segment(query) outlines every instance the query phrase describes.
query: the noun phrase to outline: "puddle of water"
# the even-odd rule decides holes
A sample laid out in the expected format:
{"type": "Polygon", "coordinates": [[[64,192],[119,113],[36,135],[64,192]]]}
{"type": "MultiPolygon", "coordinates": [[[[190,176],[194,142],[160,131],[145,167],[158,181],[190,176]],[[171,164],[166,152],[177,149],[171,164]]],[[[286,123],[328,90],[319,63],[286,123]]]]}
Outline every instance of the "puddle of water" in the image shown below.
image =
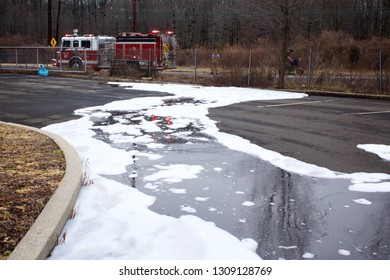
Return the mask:
{"type": "MultiPolygon", "coordinates": [[[[348,191],[349,180],[318,179],[289,173],[250,155],[230,150],[215,141],[207,135],[203,134],[198,124],[191,123],[185,127],[172,130],[165,117],[146,116],[141,112],[110,112],[112,116],[96,120],[96,138],[109,143],[115,147],[127,150],[136,149],[143,152],[152,152],[164,156],[158,161],[142,157],[129,166],[126,174],[107,177],[137,188],[144,193],[157,197],[156,201],[150,208],[157,213],[177,217],[184,215],[195,215],[205,220],[210,221],[239,238],[251,238],[259,242],[257,253],[264,259],[303,259],[307,258],[326,259],[390,259],[390,219],[388,215],[390,208],[390,193],[360,193],[348,191]],[[148,135],[154,144],[164,144],[152,148],[148,145],[128,142],[113,143],[108,132],[103,132],[99,126],[110,125],[120,122],[132,126],[140,125],[144,121],[154,122],[159,128],[151,132],[140,130],[142,136],[148,135]],[[178,182],[154,181],[144,179],[160,170],[156,165],[167,166],[183,163],[203,168],[196,179],[186,179],[178,182]],[[353,201],[363,197],[372,202],[370,206],[358,204],[353,201]]],[[[179,102],[194,102],[186,100],[170,100],[167,104],[175,104],[179,102]]],[[[133,136],[124,131],[123,136],[133,136]]]]}

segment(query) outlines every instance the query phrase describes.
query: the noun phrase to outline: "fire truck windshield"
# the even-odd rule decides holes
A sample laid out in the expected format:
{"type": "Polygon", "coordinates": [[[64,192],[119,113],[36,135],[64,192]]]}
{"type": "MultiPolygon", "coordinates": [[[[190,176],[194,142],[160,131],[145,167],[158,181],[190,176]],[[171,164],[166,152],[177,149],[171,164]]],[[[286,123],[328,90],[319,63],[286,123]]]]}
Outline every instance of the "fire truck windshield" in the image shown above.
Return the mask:
{"type": "Polygon", "coordinates": [[[62,45],[63,48],[72,48],[70,47],[76,48],[80,48],[78,47],[89,49],[91,48],[91,41],[89,40],[82,40],[80,41],[76,39],[72,40],[63,40],[62,45]]]}
{"type": "Polygon", "coordinates": [[[63,40],[62,45],[63,48],[70,48],[71,44],[71,41],[69,40],[63,40]]]}

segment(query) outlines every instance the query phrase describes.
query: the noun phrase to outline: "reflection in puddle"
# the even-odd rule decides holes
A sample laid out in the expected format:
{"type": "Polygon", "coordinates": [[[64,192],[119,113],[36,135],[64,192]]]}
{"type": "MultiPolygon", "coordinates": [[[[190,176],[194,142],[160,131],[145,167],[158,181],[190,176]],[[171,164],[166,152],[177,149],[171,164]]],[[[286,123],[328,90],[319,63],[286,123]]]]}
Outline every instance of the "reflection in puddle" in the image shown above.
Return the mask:
{"type": "MultiPolygon", "coordinates": [[[[375,193],[365,194],[366,199],[374,203],[368,207],[354,202],[361,194],[348,191],[349,180],[336,179],[318,179],[289,173],[250,155],[230,150],[215,141],[206,134],[202,133],[201,125],[193,122],[180,126],[174,126],[175,120],[167,120],[166,116],[150,116],[142,112],[115,112],[94,115],[96,138],[106,142],[119,149],[134,150],[145,153],[157,153],[162,156],[157,161],[146,157],[134,158],[134,163],[127,167],[128,173],[108,178],[119,181],[157,198],[155,202],[150,208],[157,213],[177,217],[184,215],[195,215],[205,220],[213,222],[219,227],[226,230],[240,239],[251,238],[258,242],[257,252],[263,259],[303,259],[307,258],[326,259],[390,259],[389,237],[390,229],[390,219],[388,215],[390,208],[390,193],[375,193]],[[184,178],[179,180],[149,179],[168,166],[170,172],[180,172],[182,163],[191,164],[184,168],[195,168],[196,179],[184,178]]],[[[166,101],[166,106],[182,102],[197,102],[193,100],[173,100],[166,101]]]]}

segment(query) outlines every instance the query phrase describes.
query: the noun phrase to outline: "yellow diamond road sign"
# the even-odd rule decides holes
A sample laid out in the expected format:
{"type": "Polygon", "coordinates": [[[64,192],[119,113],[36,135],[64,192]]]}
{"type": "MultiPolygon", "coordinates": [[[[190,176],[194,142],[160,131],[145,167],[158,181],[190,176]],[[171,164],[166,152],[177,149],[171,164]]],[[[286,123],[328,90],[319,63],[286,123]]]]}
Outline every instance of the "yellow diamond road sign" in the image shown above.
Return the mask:
{"type": "Polygon", "coordinates": [[[53,37],[50,42],[51,46],[54,48],[57,44],[57,42],[54,37],[53,37]]]}

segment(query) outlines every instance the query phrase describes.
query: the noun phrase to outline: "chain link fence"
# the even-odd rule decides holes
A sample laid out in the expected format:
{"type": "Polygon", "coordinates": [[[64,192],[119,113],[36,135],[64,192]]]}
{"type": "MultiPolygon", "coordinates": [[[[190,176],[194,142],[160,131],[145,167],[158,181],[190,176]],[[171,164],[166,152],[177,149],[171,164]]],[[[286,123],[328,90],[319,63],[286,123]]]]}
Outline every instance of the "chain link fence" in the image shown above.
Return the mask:
{"type": "MultiPolygon", "coordinates": [[[[286,89],[315,90],[365,93],[390,94],[390,55],[383,50],[361,53],[354,53],[352,49],[349,53],[322,53],[313,49],[306,49],[293,52],[292,58],[297,61],[297,65],[291,66],[290,62],[286,59],[284,83],[286,89]]],[[[219,86],[257,87],[262,88],[277,87],[279,77],[278,66],[280,62],[275,50],[268,50],[264,48],[243,50],[242,48],[227,48],[219,52],[220,60],[218,64],[218,74],[212,76],[211,65],[211,58],[212,50],[200,49],[191,50],[177,55],[185,55],[187,59],[183,59],[177,64],[194,68],[194,82],[210,84],[219,86]],[[193,65],[190,67],[189,59],[193,65]]]]}
{"type": "Polygon", "coordinates": [[[115,56],[114,51],[96,52],[92,54],[88,53],[86,48],[73,48],[71,52],[65,51],[61,48],[39,47],[0,47],[0,70],[9,70],[38,71],[42,66],[53,72],[86,73],[89,69],[94,68],[94,70],[103,69],[109,69],[111,75],[131,75],[135,76],[152,75],[152,70],[159,67],[164,67],[157,60],[157,55],[150,50],[145,53],[134,53],[135,56],[144,58],[140,60],[131,60],[123,51],[123,55],[118,51],[115,56]],[[63,58],[57,62],[55,59],[61,57],[63,58]],[[84,57],[89,57],[86,64],[84,57]]]}
{"type": "MultiPolygon", "coordinates": [[[[295,90],[299,89],[365,93],[374,94],[372,93],[390,94],[390,50],[359,52],[352,49],[347,52],[343,51],[337,52],[333,50],[327,53],[321,52],[315,49],[308,48],[294,51],[293,58],[299,62],[297,66],[303,72],[295,71],[286,64],[285,81],[285,88],[295,90]]],[[[268,88],[277,87],[279,76],[277,64],[279,64],[278,57],[273,49],[262,48],[246,49],[230,47],[220,51],[220,59],[217,64],[217,70],[214,76],[211,72],[211,54],[213,50],[202,49],[182,50],[177,54],[177,62],[179,69],[185,67],[193,69],[193,72],[187,71],[189,82],[200,83],[217,86],[230,86],[268,88]]],[[[70,67],[69,63],[60,63],[53,67],[53,60],[61,50],[60,48],[40,47],[0,47],[0,70],[11,70],[38,71],[41,65],[53,72],[62,72],[85,73],[90,66],[81,61],[74,67],[70,67]]],[[[98,60],[106,60],[107,69],[115,66],[115,61],[105,55],[98,60]]],[[[79,49],[78,52],[83,52],[85,57],[85,49],[79,49]]],[[[109,71],[115,75],[115,71],[109,71]]]]}
{"type": "MultiPolygon", "coordinates": [[[[68,63],[66,64],[60,63],[56,66],[53,65],[53,61],[57,56],[57,52],[61,52],[61,48],[41,47],[25,47],[0,47],[0,70],[13,70],[34,71],[38,71],[42,66],[46,68],[50,71],[59,72],[64,72],[85,73],[87,69],[87,65],[83,61],[75,67],[70,68],[68,63]]],[[[84,52],[87,50],[80,48],[78,52],[84,52]]]]}

